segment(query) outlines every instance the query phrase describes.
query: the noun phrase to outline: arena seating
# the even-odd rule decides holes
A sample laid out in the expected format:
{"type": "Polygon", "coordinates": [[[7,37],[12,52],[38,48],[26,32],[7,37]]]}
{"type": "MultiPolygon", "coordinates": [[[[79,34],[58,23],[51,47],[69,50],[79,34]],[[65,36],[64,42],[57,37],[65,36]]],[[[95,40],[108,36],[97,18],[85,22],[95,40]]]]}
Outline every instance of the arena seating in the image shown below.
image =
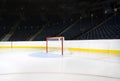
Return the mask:
{"type": "MultiPolygon", "coordinates": [[[[96,28],[93,27],[95,27],[104,21],[104,20],[108,18],[104,15],[95,16],[91,17],[91,16],[80,18],[78,18],[78,17],[74,19],[75,18],[68,18],[64,19],[54,18],[51,17],[49,20],[49,18],[45,20],[44,20],[40,17],[36,16],[32,16],[26,17],[26,19],[21,21],[17,27],[13,34],[10,38],[9,41],[23,41],[28,40],[38,32],[38,33],[34,39],[32,40],[35,41],[45,40],[46,37],[51,36],[64,36],[66,40],[71,40],[75,39],[79,40],[88,39],[119,39],[120,37],[120,15],[118,12],[112,16],[109,20],[96,28]],[[61,33],[63,31],[70,26],[73,26],[66,30],[65,32],[61,33]],[[79,21],[76,23],[74,22],[79,21]],[[41,30],[40,32],[38,31],[41,30]],[[73,24],[75,25],[72,25],[73,24]]],[[[0,20],[0,41],[11,29],[12,26],[13,28],[15,21],[15,19],[11,20],[9,19],[3,19],[5,20],[0,20]]]]}
{"type": "Polygon", "coordinates": [[[87,33],[84,35],[83,36],[79,36],[78,39],[120,39],[120,14],[117,14],[115,15],[108,21],[104,24],[97,28],[93,30],[88,33],[87,33]]]}

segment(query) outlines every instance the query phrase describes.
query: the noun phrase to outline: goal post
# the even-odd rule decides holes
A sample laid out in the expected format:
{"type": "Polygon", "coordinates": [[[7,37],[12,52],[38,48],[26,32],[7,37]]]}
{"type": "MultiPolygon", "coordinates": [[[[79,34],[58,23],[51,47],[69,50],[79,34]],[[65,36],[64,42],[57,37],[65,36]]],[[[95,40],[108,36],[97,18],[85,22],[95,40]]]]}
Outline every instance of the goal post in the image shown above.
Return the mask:
{"type": "Polygon", "coordinates": [[[46,40],[46,53],[50,53],[48,52],[52,49],[54,49],[54,51],[55,51],[59,50],[60,54],[62,54],[63,56],[64,52],[64,37],[60,36],[55,36],[57,37],[47,37],[46,40]]]}

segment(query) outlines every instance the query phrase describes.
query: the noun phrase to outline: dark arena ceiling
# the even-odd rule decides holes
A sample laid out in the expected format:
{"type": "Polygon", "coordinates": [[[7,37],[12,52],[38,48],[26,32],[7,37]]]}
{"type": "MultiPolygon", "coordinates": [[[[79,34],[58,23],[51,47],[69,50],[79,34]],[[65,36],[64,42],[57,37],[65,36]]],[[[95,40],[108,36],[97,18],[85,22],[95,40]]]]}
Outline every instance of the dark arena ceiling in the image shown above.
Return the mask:
{"type": "Polygon", "coordinates": [[[111,13],[113,8],[117,7],[119,9],[120,4],[120,0],[0,0],[0,18],[6,16],[22,15],[24,17],[27,15],[37,15],[45,17],[48,15],[51,15],[63,17],[74,15],[85,16],[91,14],[91,13],[100,14],[104,13],[105,9],[106,10],[110,13],[111,13]]]}
{"type": "Polygon", "coordinates": [[[51,36],[64,36],[67,40],[80,39],[116,39],[120,38],[119,30],[120,14],[120,0],[0,0],[0,40],[3,41],[16,41],[35,40],[45,40],[46,37],[51,36]],[[112,27],[111,24],[111,20],[112,22],[112,27]]]}

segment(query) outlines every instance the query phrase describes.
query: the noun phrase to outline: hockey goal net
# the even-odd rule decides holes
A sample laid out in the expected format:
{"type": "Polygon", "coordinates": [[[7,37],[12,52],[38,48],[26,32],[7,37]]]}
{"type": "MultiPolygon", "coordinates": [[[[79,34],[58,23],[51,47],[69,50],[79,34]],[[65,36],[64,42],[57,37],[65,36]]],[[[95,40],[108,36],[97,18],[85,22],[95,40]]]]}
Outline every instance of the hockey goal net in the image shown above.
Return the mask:
{"type": "Polygon", "coordinates": [[[54,54],[55,53],[63,55],[64,53],[64,37],[60,36],[62,37],[47,37],[46,40],[46,53],[53,53],[54,54]]]}

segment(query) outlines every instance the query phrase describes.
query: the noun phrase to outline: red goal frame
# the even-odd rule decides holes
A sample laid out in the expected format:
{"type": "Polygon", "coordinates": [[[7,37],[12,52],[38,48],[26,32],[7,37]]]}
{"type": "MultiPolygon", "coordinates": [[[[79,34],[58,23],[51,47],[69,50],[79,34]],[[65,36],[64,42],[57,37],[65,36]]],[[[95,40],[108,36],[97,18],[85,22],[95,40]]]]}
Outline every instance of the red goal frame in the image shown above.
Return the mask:
{"type": "Polygon", "coordinates": [[[46,37],[46,53],[48,53],[48,48],[49,50],[48,46],[48,42],[49,44],[48,39],[50,39],[59,38],[61,41],[61,53],[63,57],[64,51],[64,37],[62,36],[57,36],[55,37],[46,37]]]}

